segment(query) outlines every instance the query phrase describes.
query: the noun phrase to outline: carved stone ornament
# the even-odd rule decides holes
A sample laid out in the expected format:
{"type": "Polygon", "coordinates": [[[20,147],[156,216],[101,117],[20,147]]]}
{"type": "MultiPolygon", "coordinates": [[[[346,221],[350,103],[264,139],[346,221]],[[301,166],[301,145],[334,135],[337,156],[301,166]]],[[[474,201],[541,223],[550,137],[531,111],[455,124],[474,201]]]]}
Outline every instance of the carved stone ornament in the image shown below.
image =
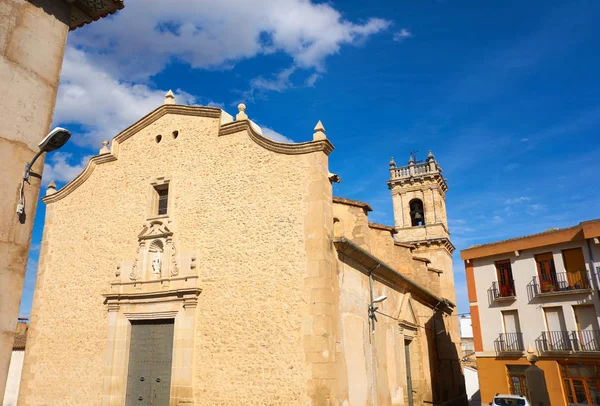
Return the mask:
{"type": "Polygon", "coordinates": [[[153,220],[144,224],[142,230],[138,236],[138,246],[129,277],[133,281],[142,281],[168,278],[179,274],[179,269],[177,253],[173,238],[173,232],[170,228],[167,220],[153,220]]]}

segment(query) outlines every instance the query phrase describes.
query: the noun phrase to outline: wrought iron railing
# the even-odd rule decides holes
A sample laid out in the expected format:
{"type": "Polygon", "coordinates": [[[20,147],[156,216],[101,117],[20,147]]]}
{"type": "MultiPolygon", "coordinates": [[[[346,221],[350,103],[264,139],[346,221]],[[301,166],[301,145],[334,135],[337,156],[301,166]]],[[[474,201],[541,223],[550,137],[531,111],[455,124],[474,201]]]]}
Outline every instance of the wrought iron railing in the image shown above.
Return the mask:
{"type": "Polygon", "coordinates": [[[566,331],[544,331],[536,340],[536,345],[537,349],[541,352],[564,351],[573,351],[572,338],[572,332],[566,331]]]}
{"type": "Polygon", "coordinates": [[[501,333],[498,338],[494,342],[495,350],[497,354],[507,353],[522,352],[524,351],[523,337],[521,332],[516,332],[514,333],[501,333]]]}
{"type": "Polygon", "coordinates": [[[539,276],[534,276],[532,281],[529,285],[531,286],[534,295],[547,294],[547,293],[562,292],[577,291],[591,288],[585,271],[578,271],[576,272],[567,272],[551,274],[547,280],[540,280],[539,276]]]}
{"type": "Polygon", "coordinates": [[[491,301],[494,301],[500,299],[510,298],[514,298],[516,295],[514,281],[512,280],[508,280],[508,284],[503,285],[496,281],[492,282],[492,286],[488,290],[491,301]]]}
{"type": "Polygon", "coordinates": [[[600,352],[600,330],[584,330],[580,331],[572,331],[573,342],[573,346],[575,351],[589,352],[600,352]]]}
{"type": "Polygon", "coordinates": [[[600,330],[580,330],[575,331],[544,331],[536,340],[536,346],[539,352],[571,351],[576,352],[600,352],[600,330]]]}

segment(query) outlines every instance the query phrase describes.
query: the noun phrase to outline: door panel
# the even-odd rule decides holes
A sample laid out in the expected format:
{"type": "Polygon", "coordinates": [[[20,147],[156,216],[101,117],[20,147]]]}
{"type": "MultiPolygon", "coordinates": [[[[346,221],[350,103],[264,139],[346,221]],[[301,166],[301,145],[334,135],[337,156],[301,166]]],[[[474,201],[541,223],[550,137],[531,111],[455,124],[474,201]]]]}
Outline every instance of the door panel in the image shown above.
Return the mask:
{"type": "Polygon", "coordinates": [[[509,334],[512,333],[517,333],[521,332],[519,320],[517,311],[504,311],[503,314],[504,321],[505,333],[509,334]]]}
{"type": "Polygon", "coordinates": [[[154,320],[132,321],[126,402],[126,406],[169,406],[170,392],[172,357],[174,329],[174,320],[168,319],[166,320],[154,320]]]}
{"type": "Polygon", "coordinates": [[[515,296],[514,284],[511,266],[510,261],[506,260],[507,261],[502,261],[496,262],[496,266],[499,286],[500,288],[500,294],[502,297],[515,296]]]}
{"type": "Polygon", "coordinates": [[[575,316],[578,328],[578,330],[582,331],[587,330],[598,330],[597,315],[593,305],[581,305],[579,306],[573,306],[574,308],[575,316]]]}
{"type": "Polygon", "coordinates": [[[552,253],[546,253],[534,256],[536,261],[538,269],[538,274],[540,282],[541,291],[545,292],[549,291],[549,285],[553,285],[555,288],[558,286],[554,262],[552,253]]]}
{"type": "Polygon", "coordinates": [[[413,399],[412,378],[411,372],[410,355],[410,345],[411,341],[405,339],[405,358],[406,368],[407,384],[408,406],[413,406],[413,399]]]}
{"type": "Polygon", "coordinates": [[[561,307],[550,307],[544,308],[545,318],[546,316],[547,330],[550,331],[565,331],[566,333],[566,328],[565,324],[564,315],[561,307]]]}
{"type": "Polygon", "coordinates": [[[569,284],[569,286],[583,288],[587,287],[587,283],[585,262],[582,249],[580,248],[576,248],[563,251],[563,258],[569,284]]]}

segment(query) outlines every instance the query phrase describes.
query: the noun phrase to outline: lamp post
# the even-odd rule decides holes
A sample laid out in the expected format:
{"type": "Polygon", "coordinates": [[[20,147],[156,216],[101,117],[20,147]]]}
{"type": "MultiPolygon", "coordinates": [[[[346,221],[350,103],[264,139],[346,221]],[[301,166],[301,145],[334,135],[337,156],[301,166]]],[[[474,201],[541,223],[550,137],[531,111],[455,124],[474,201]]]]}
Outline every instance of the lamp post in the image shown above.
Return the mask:
{"type": "Polygon", "coordinates": [[[31,162],[26,163],[20,190],[19,202],[15,211],[19,214],[20,221],[22,224],[26,221],[25,214],[25,208],[24,187],[26,182],[29,183],[29,179],[31,175],[31,169],[33,165],[42,153],[55,151],[63,146],[69,140],[71,133],[67,130],[60,127],[56,127],[38,144],[39,150],[33,158],[31,162]]]}

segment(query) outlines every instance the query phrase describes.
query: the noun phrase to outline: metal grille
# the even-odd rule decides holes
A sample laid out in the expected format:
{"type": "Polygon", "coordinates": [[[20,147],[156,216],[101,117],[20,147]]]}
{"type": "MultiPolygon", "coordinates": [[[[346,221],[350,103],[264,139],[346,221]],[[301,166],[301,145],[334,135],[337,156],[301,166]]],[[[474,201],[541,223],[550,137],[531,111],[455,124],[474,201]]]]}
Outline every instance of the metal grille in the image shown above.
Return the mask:
{"type": "Polygon", "coordinates": [[[168,406],[170,399],[170,391],[174,325],[174,319],[154,320],[132,321],[126,402],[126,406],[168,406]]]}
{"type": "Polygon", "coordinates": [[[164,189],[159,189],[157,190],[158,196],[158,215],[163,215],[167,214],[168,200],[168,188],[162,188],[164,189]]]}

